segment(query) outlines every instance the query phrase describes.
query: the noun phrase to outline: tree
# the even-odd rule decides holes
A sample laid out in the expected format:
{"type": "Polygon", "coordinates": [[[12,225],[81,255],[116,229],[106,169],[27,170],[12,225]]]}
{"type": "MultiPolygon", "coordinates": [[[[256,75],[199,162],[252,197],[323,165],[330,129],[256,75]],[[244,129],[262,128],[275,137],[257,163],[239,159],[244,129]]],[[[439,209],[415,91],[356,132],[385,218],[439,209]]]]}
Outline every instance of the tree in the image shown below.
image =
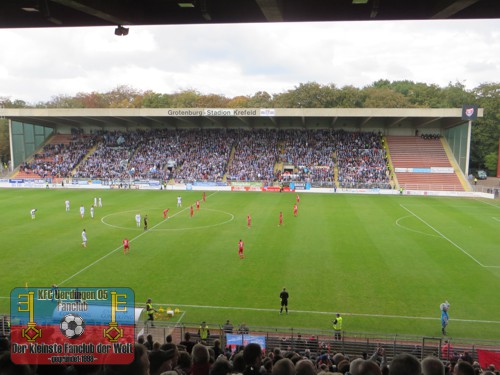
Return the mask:
{"type": "Polygon", "coordinates": [[[342,108],[359,108],[363,107],[366,99],[366,94],[360,89],[353,86],[343,86],[340,90],[337,91],[336,97],[337,107],[342,108]]]}
{"type": "Polygon", "coordinates": [[[45,103],[41,102],[36,105],[37,107],[48,108],[85,108],[82,102],[77,98],[79,97],[74,97],[66,95],[59,95],[52,97],[51,101],[45,103]]]}
{"type": "Polygon", "coordinates": [[[369,108],[405,108],[410,107],[409,101],[404,95],[393,90],[389,88],[381,88],[369,87],[363,90],[366,95],[366,99],[364,103],[364,107],[369,108]]]}
{"type": "Polygon", "coordinates": [[[249,98],[246,96],[237,96],[231,99],[227,102],[227,106],[230,108],[249,108],[249,98]]]}
{"type": "Polygon", "coordinates": [[[106,108],[137,108],[142,106],[142,92],[131,87],[126,85],[121,85],[110,91],[104,94],[104,99],[107,104],[106,108]]]}
{"type": "Polygon", "coordinates": [[[150,90],[143,93],[142,106],[146,108],[167,108],[172,106],[171,95],[165,94],[156,93],[150,90]]]}
{"type": "Polygon", "coordinates": [[[9,133],[8,120],[6,119],[0,119],[0,160],[2,163],[6,163],[10,158],[10,150],[9,133]]]}
{"type": "Polygon", "coordinates": [[[309,82],[300,85],[294,89],[278,95],[274,98],[275,106],[286,108],[331,108],[336,106],[336,87],[333,85],[329,85],[323,86],[315,82],[309,82]]]}
{"type": "Polygon", "coordinates": [[[226,97],[216,94],[209,94],[207,95],[200,95],[196,103],[196,106],[200,108],[226,108],[229,101],[226,97]]]}
{"type": "Polygon", "coordinates": [[[185,90],[180,92],[179,92],[172,95],[172,107],[177,108],[195,108],[197,104],[200,93],[194,90],[185,90]]]}
{"type": "Polygon", "coordinates": [[[83,108],[104,108],[108,105],[107,100],[103,94],[94,91],[89,93],[84,93],[80,92],[76,94],[75,99],[79,105],[83,108]]]}
{"type": "Polygon", "coordinates": [[[472,91],[475,98],[471,103],[477,103],[480,107],[484,108],[484,117],[478,119],[472,129],[471,154],[470,165],[476,168],[486,168],[491,172],[496,171],[496,161],[498,161],[498,145],[500,134],[500,83],[486,83],[479,86],[472,91]]]}
{"type": "Polygon", "coordinates": [[[273,108],[274,104],[272,96],[268,93],[264,91],[259,91],[249,98],[248,103],[248,107],[251,108],[273,108]]]}
{"type": "Polygon", "coordinates": [[[439,104],[440,107],[451,108],[461,108],[465,104],[469,104],[473,102],[475,98],[472,92],[467,91],[464,84],[460,82],[453,84],[450,82],[447,87],[442,89],[441,101],[439,104]]]}
{"type": "Polygon", "coordinates": [[[17,99],[13,101],[10,98],[6,97],[0,97],[0,107],[5,108],[24,108],[28,107],[25,101],[17,99]]]}

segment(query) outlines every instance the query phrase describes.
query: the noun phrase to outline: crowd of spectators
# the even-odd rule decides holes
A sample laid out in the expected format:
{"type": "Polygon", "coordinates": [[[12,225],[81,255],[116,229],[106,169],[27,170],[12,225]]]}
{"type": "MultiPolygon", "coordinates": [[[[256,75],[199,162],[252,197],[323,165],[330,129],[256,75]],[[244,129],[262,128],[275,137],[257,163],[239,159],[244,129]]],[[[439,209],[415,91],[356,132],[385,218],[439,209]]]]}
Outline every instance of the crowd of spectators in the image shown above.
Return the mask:
{"type": "Polygon", "coordinates": [[[338,176],[339,186],[343,188],[383,188],[390,189],[390,175],[387,163],[387,156],[382,144],[382,138],[380,134],[364,132],[349,132],[339,131],[337,134],[337,139],[336,158],[338,166],[338,176]]]}
{"type": "Polygon", "coordinates": [[[94,144],[95,140],[95,136],[86,136],[82,134],[72,134],[72,138],[70,144],[48,144],[43,147],[41,152],[34,155],[33,161],[25,162],[20,165],[19,170],[29,174],[32,173],[42,178],[67,178],[88,152],[88,151],[94,144]]]}
{"type": "Polygon", "coordinates": [[[236,145],[234,155],[228,169],[227,176],[227,181],[257,181],[262,180],[267,181],[271,181],[275,178],[274,167],[278,159],[278,150],[277,146],[278,138],[278,130],[255,130],[253,131],[246,131],[241,134],[236,145]]]}
{"type": "Polygon", "coordinates": [[[226,171],[231,151],[237,138],[237,133],[235,130],[213,129],[211,130],[192,130],[183,132],[180,138],[180,153],[175,157],[177,164],[174,175],[176,181],[190,182],[199,181],[222,181],[226,171]]]}
{"type": "Polygon", "coordinates": [[[102,132],[98,134],[97,148],[84,160],[79,164],[72,177],[79,178],[119,179],[125,179],[129,178],[128,163],[130,157],[137,146],[142,140],[140,131],[124,132],[116,132],[102,132]]]}
{"type": "Polygon", "coordinates": [[[74,139],[69,145],[59,144],[47,144],[40,153],[35,155],[33,161],[22,163],[20,170],[34,173],[43,178],[50,177],[97,179],[112,181],[126,181],[134,179],[149,179],[182,182],[209,181],[223,181],[225,175],[228,181],[263,181],[267,183],[274,181],[284,182],[293,181],[334,184],[336,166],[338,170],[338,180],[340,188],[390,188],[390,174],[387,165],[387,158],[380,134],[364,132],[348,132],[340,130],[255,129],[251,130],[219,129],[158,129],[152,130],[117,131],[102,131],[91,135],[73,134],[74,139]]]}
{"type": "Polygon", "coordinates": [[[364,352],[354,356],[348,356],[341,352],[326,350],[315,352],[308,349],[294,350],[277,346],[264,351],[258,343],[250,343],[245,346],[223,347],[219,339],[215,339],[210,345],[205,341],[191,339],[190,333],[186,331],[183,342],[174,343],[171,335],[167,336],[163,342],[155,341],[151,334],[146,337],[140,336],[134,346],[134,358],[131,364],[124,365],[16,365],[11,360],[8,337],[0,338],[0,374],[35,375],[51,374],[56,375],[90,374],[101,375],[161,375],[305,375],[478,375],[498,375],[493,364],[484,370],[467,352],[452,360],[443,360],[435,356],[429,356],[421,360],[411,353],[399,353],[389,360],[383,347],[378,347],[371,356],[364,352]]]}
{"type": "MultiPolygon", "coordinates": [[[[280,139],[281,151],[278,160],[284,164],[292,165],[297,168],[295,180],[311,182],[321,181],[326,182],[333,182],[334,178],[334,162],[333,155],[336,143],[336,132],[327,130],[304,131],[302,130],[291,130],[280,133],[280,139]]],[[[287,180],[286,175],[282,175],[285,181],[287,180]]]]}
{"type": "Polygon", "coordinates": [[[133,154],[129,162],[129,169],[134,177],[162,180],[164,181],[169,180],[172,176],[172,169],[175,164],[174,160],[181,149],[178,135],[176,131],[165,129],[153,130],[142,135],[142,140],[137,149],[133,154]]]}

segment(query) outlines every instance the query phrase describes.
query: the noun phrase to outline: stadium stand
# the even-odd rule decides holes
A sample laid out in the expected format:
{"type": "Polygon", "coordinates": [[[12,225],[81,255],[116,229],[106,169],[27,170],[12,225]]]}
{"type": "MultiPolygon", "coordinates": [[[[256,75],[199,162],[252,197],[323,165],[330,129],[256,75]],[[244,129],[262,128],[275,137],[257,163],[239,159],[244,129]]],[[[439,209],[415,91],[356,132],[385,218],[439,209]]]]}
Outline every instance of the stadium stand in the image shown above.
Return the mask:
{"type": "Polygon", "coordinates": [[[387,138],[392,163],[400,186],[407,190],[409,189],[418,190],[432,190],[465,191],[456,173],[439,173],[439,168],[445,168],[453,170],[452,165],[447,155],[439,137],[401,137],[391,136],[387,138]],[[437,173],[430,173],[432,168],[436,168],[437,173]],[[405,172],[399,170],[404,169],[410,170],[405,172]]]}
{"type": "Polygon", "coordinates": [[[382,135],[371,132],[349,132],[340,130],[266,129],[251,130],[219,129],[160,129],[162,130],[104,131],[90,135],[75,133],[68,135],[55,134],[31,159],[21,164],[15,178],[93,178],[111,182],[139,179],[182,182],[209,181],[213,182],[260,181],[266,184],[294,182],[307,182],[315,186],[370,189],[376,188],[391,189],[397,187],[390,174],[393,169],[396,173],[397,181],[402,189],[464,191],[464,186],[452,166],[439,137],[434,134],[416,137],[400,136],[387,137],[387,147],[382,135]],[[390,150],[390,158],[385,150],[390,150]]]}
{"type": "Polygon", "coordinates": [[[34,155],[32,160],[24,162],[20,165],[18,173],[13,177],[18,178],[68,178],[73,170],[93,146],[95,141],[95,136],[79,134],[63,135],[57,134],[50,138],[48,143],[44,145],[40,151],[34,155]]]}
{"type": "Polygon", "coordinates": [[[338,134],[337,150],[338,176],[339,186],[343,188],[379,188],[390,189],[390,174],[387,165],[387,160],[386,153],[382,145],[382,138],[380,134],[362,132],[352,133],[340,131],[338,134]]]}

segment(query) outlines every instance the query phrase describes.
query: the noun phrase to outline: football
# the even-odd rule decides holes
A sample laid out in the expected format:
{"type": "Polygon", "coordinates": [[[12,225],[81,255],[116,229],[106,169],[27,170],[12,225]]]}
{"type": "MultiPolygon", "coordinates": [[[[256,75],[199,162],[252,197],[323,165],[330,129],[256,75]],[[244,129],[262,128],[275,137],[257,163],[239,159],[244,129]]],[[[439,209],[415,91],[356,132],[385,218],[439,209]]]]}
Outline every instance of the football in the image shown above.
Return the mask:
{"type": "Polygon", "coordinates": [[[73,314],[66,314],[62,319],[60,323],[60,329],[63,335],[70,339],[74,339],[80,337],[84,333],[85,327],[85,323],[81,316],[73,314]]]}

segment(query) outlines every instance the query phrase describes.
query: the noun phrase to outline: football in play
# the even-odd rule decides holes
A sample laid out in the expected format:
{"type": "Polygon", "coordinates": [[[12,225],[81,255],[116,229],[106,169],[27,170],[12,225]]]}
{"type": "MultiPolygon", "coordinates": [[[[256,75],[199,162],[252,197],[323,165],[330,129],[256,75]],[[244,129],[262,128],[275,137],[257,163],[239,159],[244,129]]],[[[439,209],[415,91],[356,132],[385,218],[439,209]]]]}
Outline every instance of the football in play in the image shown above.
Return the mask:
{"type": "Polygon", "coordinates": [[[68,338],[72,339],[80,337],[83,333],[85,329],[85,323],[81,316],[73,314],[66,314],[62,319],[60,323],[60,329],[63,335],[68,338]]]}

